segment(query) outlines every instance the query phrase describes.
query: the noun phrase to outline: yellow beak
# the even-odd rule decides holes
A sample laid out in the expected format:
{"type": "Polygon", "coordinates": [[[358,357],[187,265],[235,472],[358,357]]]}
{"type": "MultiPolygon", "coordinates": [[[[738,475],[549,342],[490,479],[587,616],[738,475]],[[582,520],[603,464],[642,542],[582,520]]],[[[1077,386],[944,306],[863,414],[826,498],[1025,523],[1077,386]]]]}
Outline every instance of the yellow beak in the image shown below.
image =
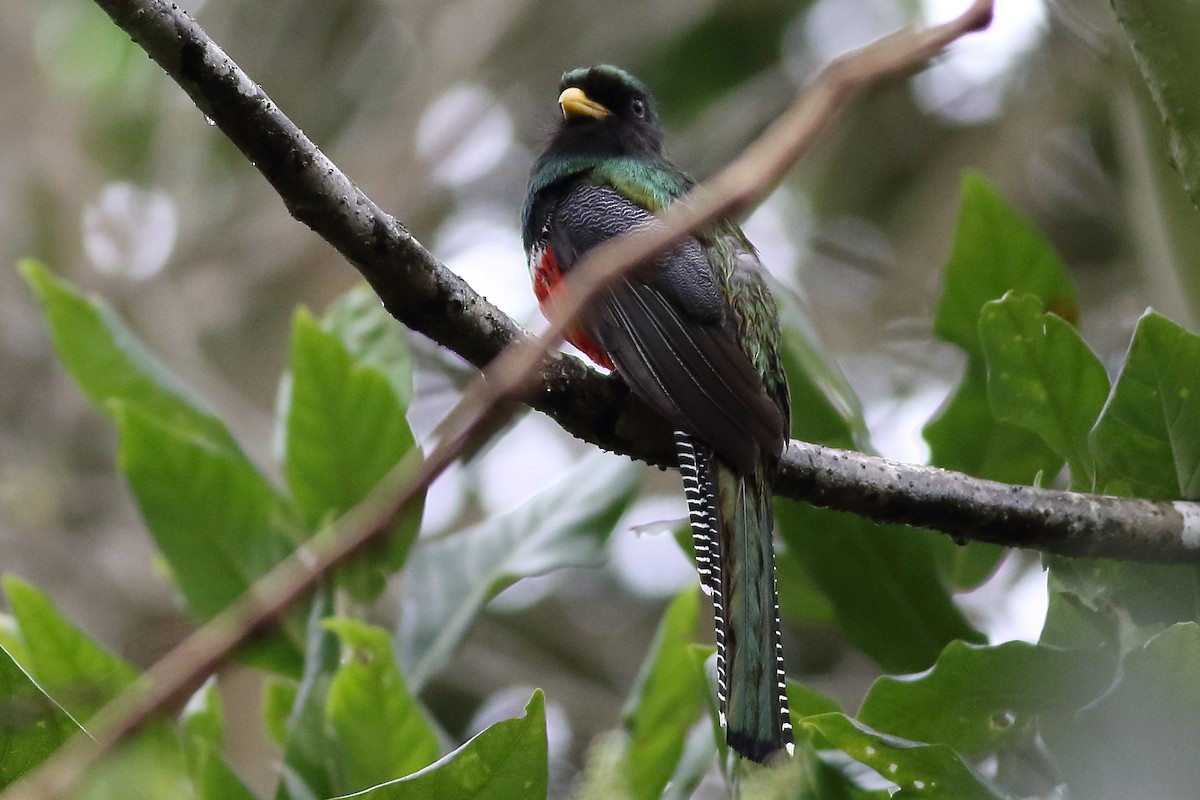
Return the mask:
{"type": "Polygon", "coordinates": [[[576,87],[571,87],[564,90],[560,95],[558,101],[563,111],[564,119],[583,116],[600,119],[611,115],[611,111],[604,106],[590,99],[583,90],[576,87]]]}

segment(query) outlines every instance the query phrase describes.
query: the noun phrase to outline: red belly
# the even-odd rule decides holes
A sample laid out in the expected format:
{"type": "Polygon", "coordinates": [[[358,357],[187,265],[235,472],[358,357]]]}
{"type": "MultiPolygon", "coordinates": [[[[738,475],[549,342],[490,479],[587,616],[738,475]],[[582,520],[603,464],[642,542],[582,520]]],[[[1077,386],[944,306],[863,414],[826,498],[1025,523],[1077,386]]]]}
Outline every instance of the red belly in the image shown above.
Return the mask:
{"type": "MultiPolygon", "coordinates": [[[[547,300],[562,289],[565,284],[565,274],[555,259],[548,247],[533,266],[533,287],[543,313],[549,318],[547,300]]],[[[614,365],[605,351],[578,325],[570,325],[565,332],[565,339],[586,355],[598,365],[609,370],[614,369],[614,365]]]]}

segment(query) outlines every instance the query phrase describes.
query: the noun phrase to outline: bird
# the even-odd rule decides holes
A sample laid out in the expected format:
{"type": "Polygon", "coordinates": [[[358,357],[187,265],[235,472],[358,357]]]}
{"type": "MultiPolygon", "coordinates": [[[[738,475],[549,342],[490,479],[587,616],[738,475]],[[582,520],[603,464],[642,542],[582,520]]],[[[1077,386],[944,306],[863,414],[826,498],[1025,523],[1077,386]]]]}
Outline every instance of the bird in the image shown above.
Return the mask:
{"type": "MultiPolygon", "coordinates": [[[[566,331],[566,339],[598,365],[616,373],[634,393],[672,426],[701,587],[713,602],[719,716],[729,747],[741,757],[764,763],[780,751],[795,751],[785,683],[773,546],[772,488],[789,430],[789,393],[780,355],[782,338],[778,316],[757,252],[735,221],[725,219],[704,226],[665,252],[618,278],[566,331]]],[[[656,213],[688,194],[695,182],[666,157],[656,101],[643,82],[616,66],[598,65],[564,72],[559,88],[561,118],[533,166],[522,214],[522,235],[535,294],[545,314],[554,313],[549,299],[562,290],[572,269],[591,248],[628,231],[655,224],[656,213]]]]}

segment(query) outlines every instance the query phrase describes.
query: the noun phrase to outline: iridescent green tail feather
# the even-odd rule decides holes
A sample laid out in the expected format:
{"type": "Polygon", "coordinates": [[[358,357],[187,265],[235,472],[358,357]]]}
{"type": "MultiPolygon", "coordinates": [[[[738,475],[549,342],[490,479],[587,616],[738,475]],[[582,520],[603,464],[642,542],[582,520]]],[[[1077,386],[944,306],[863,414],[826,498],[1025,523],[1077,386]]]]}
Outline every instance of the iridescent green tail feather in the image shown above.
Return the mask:
{"type": "Polygon", "coordinates": [[[792,750],[792,735],[784,678],[772,536],[773,519],[770,486],[761,471],[741,476],[719,462],[707,446],[684,433],[675,434],[702,588],[712,597],[717,648],[718,688],[721,719],[729,746],[743,756],[761,762],[780,749],[792,750]]]}

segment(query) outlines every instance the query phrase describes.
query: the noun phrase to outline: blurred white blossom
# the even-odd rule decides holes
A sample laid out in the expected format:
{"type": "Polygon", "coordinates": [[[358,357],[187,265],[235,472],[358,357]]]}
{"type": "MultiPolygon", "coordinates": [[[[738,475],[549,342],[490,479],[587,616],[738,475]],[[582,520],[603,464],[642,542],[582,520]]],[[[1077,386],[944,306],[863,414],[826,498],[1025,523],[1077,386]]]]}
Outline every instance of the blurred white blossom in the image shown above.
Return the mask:
{"type": "Polygon", "coordinates": [[[83,213],[83,242],[86,253],[94,266],[102,272],[126,277],[135,280],[145,279],[161,271],[171,254],[177,236],[177,215],[171,198],[163,192],[140,189],[128,183],[119,182],[106,185],[97,201],[86,206],[83,213]]]}

